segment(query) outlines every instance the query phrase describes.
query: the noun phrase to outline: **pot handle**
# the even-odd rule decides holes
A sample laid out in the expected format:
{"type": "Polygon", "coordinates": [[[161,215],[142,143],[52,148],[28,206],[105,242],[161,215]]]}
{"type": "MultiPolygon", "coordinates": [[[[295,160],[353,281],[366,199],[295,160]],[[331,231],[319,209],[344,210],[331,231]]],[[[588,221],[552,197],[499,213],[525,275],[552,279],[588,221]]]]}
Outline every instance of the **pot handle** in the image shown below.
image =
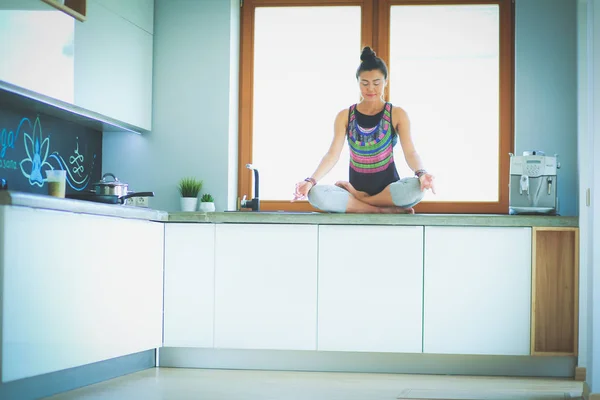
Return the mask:
{"type": "Polygon", "coordinates": [[[102,177],[102,181],[103,183],[107,181],[106,180],[105,178],[108,176],[110,176],[112,177],[114,182],[119,182],[118,178],[113,174],[111,173],[105,173],[102,177]]]}
{"type": "Polygon", "coordinates": [[[133,197],[152,197],[154,196],[154,192],[131,192],[126,195],[120,196],[120,199],[123,200],[133,197]]]}

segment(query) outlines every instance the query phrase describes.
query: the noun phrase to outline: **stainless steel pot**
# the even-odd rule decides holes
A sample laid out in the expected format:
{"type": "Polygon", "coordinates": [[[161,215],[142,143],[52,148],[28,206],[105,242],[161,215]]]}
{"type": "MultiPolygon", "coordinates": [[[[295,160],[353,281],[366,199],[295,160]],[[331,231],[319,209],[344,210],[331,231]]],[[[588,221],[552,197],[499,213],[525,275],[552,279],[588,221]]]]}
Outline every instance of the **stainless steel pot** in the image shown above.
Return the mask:
{"type": "Polygon", "coordinates": [[[102,176],[102,180],[98,182],[93,184],[93,192],[98,195],[115,195],[119,197],[128,195],[128,184],[119,181],[115,175],[111,173],[107,173],[102,176]],[[106,177],[112,177],[112,181],[107,180],[106,177]]]}

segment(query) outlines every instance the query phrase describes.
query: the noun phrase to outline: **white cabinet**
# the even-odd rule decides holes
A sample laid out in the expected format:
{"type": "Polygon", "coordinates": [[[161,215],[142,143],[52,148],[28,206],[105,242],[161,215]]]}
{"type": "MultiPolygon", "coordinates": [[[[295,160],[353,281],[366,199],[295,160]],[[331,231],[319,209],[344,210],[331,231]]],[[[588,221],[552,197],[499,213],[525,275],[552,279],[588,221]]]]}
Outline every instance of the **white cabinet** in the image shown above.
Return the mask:
{"type": "Polygon", "coordinates": [[[319,226],[318,330],[318,350],[422,353],[422,299],[423,277],[423,226],[319,226]]]}
{"type": "Polygon", "coordinates": [[[53,98],[69,103],[74,103],[74,33],[76,21],[70,16],[39,0],[0,0],[0,52],[1,56],[0,69],[0,83],[4,82],[53,98]]]}
{"type": "Polygon", "coordinates": [[[260,349],[316,350],[317,292],[317,226],[297,225],[221,224],[216,226],[215,271],[215,348],[260,349]]]}
{"type": "Polygon", "coordinates": [[[509,227],[425,227],[424,299],[424,353],[433,353],[508,355],[528,355],[530,350],[531,272],[531,228],[509,227]]]}
{"type": "Polygon", "coordinates": [[[154,0],[87,0],[86,21],[80,22],[40,0],[0,0],[0,52],[3,56],[3,61],[0,65],[0,85],[4,82],[68,103],[144,130],[151,130],[152,122],[153,28],[154,18],[154,0]]]}
{"type": "Polygon", "coordinates": [[[165,225],[164,319],[164,347],[213,347],[214,311],[214,274],[215,224],[178,223],[174,224],[170,223],[165,225]]]}
{"type": "MultiPolygon", "coordinates": [[[[151,130],[153,35],[104,6],[101,0],[89,0],[87,4],[87,21],[75,25],[75,105],[146,130],[151,130]]],[[[107,6],[114,5],[112,1],[107,6]]]]}
{"type": "Polygon", "coordinates": [[[163,225],[158,223],[18,207],[2,206],[0,210],[0,275],[2,279],[2,318],[1,333],[2,381],[9,381],[65,369],[159,347],[162,342],[162,305],[163,225]]]}

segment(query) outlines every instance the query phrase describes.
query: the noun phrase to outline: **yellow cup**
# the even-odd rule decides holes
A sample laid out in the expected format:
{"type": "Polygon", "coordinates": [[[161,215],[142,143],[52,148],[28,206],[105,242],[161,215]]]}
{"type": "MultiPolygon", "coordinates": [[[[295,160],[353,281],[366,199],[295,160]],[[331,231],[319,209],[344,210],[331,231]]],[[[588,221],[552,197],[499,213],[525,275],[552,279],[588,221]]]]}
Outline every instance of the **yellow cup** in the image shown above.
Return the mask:
{"type": "Polygon", "coordinates": [[[55,197],[64,198],[66,190],[66,170],[47,170],[46,172],[48,188],[48,194],[55,197]]]}

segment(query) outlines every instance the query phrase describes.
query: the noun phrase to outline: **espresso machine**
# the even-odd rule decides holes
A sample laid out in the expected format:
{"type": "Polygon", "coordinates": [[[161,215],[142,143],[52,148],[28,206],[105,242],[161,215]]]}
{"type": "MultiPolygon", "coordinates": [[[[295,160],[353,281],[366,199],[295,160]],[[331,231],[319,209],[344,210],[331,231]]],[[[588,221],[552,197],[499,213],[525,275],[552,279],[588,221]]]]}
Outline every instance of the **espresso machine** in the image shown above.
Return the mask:
{"type": "Polygon", "coordinates": [[[558,160],[558,155],[550,156],[546,156],[543,151],[534,150],[536,151],[524,151],[522,156],[510,154],[510,179],[509,202],[509,214],[541,214],[554,215],[558,214],[557,179],[557,171],[560,167],[558,160]]]}

